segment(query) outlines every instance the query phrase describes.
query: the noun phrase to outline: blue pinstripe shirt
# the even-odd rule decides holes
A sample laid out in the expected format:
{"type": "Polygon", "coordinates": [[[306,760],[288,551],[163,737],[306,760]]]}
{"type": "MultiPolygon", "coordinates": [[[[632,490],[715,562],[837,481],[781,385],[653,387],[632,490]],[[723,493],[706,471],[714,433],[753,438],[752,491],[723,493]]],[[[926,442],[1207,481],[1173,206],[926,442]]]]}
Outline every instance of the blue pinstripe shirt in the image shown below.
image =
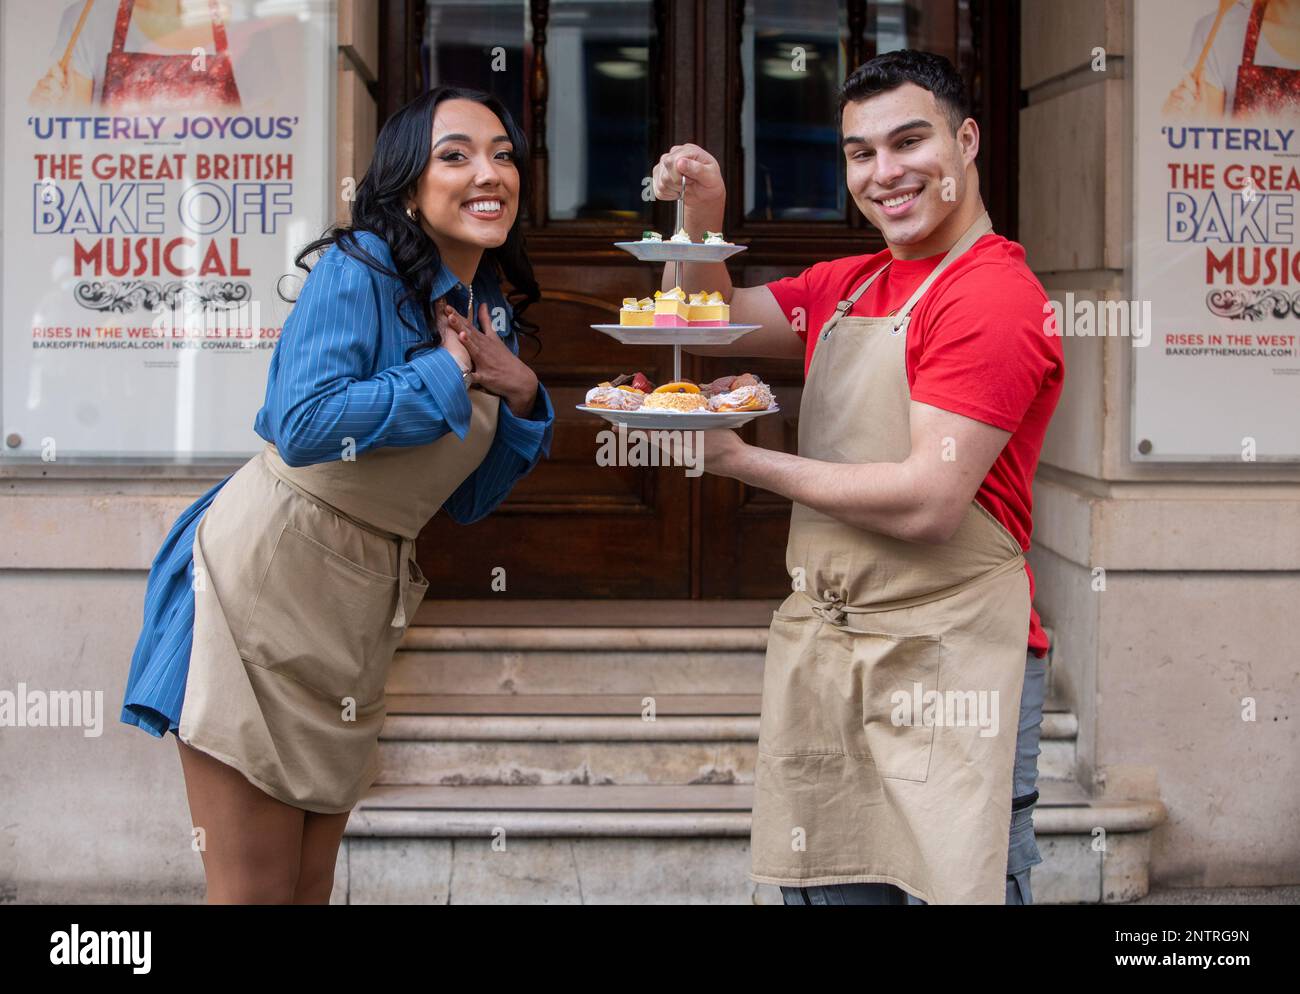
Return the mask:
{"type": "MultiPolygon", "coordinates": [[[[290,465],[306,465],[342,458],[345,437],[354,439],[356,453],[384,446],[412,446],[430,443],[451,430],[464,439],[472,411],[456,360],[444,349],[427,350],[405,362],[405,351],[422,337],[398,319],[399,279],[384,275],[332,246],[313,267],[285,324],[270,365],[265,401],[253,424],[258,435],[274,444],[290,465]]],[[[201,496],[177,518],[152,563],[146,589],[143,627],[133,654],[120,720],[159,736],[178,728],[192,645],[194,614],[192,549],[196,527],[228,477],[201,496]]],[[[443,507],[459,523],[469,523],[489,514],[550,449],[554,412],[548,393],[539,384],[536,403],[528,418],[518,418],[501,402],[495,438],[479,467],[448,498],[443,507]]],[[[473,280],[474,302],[484,301],[498,321],[498,331],[516,355],[519,351],[512,310],[489,267],[483,266],[473,280]]],[[[432,290],[464,313],[469,292],[444,265],[432,290]]],[[[357,242],[384,266],[393,267],[387,244],[374,233],[360,232],[357,242]]],[[[423,329],[422,317],[412,309],[409,319],[423,329]]]]}
{"type": "MultiPolygon", "coordinates": [[[[274,443],[288,465],[299,466],[341,459],[346,438],[354,438],[356,454],[383,446],[426,445],[451,430],[464,439],[472,411],[456,360],[445,349],[425,350],[406,362],[405,351],[424,337],[401,322],[397,307],[403,284],[331,246],[312,269],[285,324],[270,365],[265,401],[253,424],[258,435],[274,443]]],[[[470,523],[489,514],[550,447],[555,412],[547,393],[539,383],[535,407],[527,418],[516,417],[505,403],[500,404],[496,438],[480,466],[447,500],[443,507],[458,523],[470,523]]],[[[512,325],[513,312],[489,266],[483,265],[473,280],[475,308],[485,302],[503,340],[518,355],[518,337],[512,325]]],[[[444,264],[431,293],[464,313],[468,304],[468,291],[444,264]]],[[[358,232],[357,244],[386,268],[394,268],[387,242],[372,232],[358,232]]],[[[418,328],[425,326],[422,317],[408,304],[403,312],[418,328]]]]}

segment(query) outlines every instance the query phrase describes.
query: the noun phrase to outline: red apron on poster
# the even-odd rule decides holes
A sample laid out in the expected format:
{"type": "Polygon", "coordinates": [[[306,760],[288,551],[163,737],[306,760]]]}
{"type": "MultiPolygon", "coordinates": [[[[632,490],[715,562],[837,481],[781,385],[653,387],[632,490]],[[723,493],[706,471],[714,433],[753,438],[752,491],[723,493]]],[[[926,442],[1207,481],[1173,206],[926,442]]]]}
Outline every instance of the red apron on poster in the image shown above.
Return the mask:
{"type": "Polygon", "coordinates": [[[195,71],[192,55],[162,55],[123,51],[135,0],[120,0],[116,21],[112,50],[107,57],[101,100],[103,106],[130,107],[181,107],[211,105],[240,106],[240,98],[227,48],[226,34],[216,0],[208,0],[216,53],[208,58],[203,71],[195,71]]]}
{"type": "Polygon", "coordinates": [[[1238,70],[1233,115],[1262,111],[1274,114],[1282,114],[1300,111],[1300,71],[1280,67],[1256,65],[1254,61],[1268,0],[1254,0],[1243,47],[1242,60],[1238,70]]]}

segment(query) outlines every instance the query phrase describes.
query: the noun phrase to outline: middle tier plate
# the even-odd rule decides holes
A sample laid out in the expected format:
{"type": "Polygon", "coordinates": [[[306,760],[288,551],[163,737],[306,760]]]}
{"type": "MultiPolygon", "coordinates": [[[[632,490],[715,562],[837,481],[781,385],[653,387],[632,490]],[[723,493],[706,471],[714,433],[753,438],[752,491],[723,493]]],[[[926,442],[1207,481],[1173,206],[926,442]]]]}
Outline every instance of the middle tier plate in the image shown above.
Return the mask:
{"type": "Polygon", "coordinates": [[[624,344],[633,345],[699,345],[726,344],[762,327],[758,325],[737,325],[692,327],[688,326],[635,326],[616,324],[593,324],[591,327],[614,338],[624,344]]]}

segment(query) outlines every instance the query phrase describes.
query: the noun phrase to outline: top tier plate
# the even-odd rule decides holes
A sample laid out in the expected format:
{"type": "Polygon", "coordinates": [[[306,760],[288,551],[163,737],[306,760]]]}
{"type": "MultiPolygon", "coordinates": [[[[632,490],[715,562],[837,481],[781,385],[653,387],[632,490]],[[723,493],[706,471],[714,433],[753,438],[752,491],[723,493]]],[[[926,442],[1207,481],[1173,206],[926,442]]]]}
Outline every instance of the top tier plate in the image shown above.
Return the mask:
{"type": "Polygon", "coordinates": [[[737,253],[745,250],[748,246],[735,244],[712,245],[700,243],[678,243],[665,240],[660,242],[646,241],[635,241],[615,242],[615,246],[628,252],[641,261],[656,262],[684,261],[689,262],[720,262],[737,253]]]}

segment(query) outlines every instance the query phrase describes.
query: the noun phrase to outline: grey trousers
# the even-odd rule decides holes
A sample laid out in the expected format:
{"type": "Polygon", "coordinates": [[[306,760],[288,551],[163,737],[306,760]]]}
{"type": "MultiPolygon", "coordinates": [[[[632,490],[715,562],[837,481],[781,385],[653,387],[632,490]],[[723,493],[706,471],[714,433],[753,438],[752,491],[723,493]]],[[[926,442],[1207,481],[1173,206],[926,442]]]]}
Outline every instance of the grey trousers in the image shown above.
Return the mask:
{"type": "MultiPolygon", "coordinates": [[[[1013,796],[1006,883],[1006,905],[1031,905],[1030,869],[1043,861],[1033,831],[1032,812],[1039,797],[1036,788],[1039,744],[1046,684],[1047,660],[1029,652],[1027,658],[1016,744],[1016,756],[1013,774],[1013,796]]],[[[893,885],[884,883],[857,883],[814,887],[781,887],[785,905],[923,905],[927,903],[893,885]]]]}

